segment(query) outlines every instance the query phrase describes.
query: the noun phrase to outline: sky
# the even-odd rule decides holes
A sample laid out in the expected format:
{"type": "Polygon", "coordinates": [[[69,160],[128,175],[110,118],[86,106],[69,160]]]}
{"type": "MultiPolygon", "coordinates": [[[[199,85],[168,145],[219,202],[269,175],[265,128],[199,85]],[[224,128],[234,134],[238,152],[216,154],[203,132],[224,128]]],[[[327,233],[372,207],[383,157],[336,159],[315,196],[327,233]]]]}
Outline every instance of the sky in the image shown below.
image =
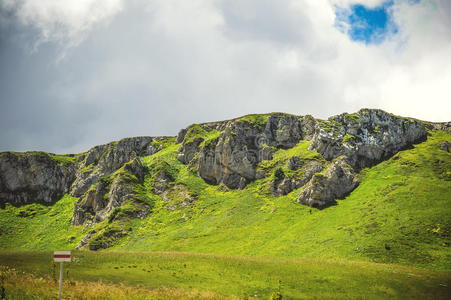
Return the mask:
{"type": "Polygon", "coordinates": [[[17,151],[40,150],[58,153],[77,153],[86,151],[92,146],[131,136],[148,136],[175,135],[189,124],[228,119],[251,113],[283,112],[324,118],[344,112],[354,112],[362,108],[379,108],[395,114],[431,121],[451,121],[451,0],[389,0],[244,0],[236,1],[214,0],[39,0],[1,0],[0,5],[0,151],[17,151]]]}

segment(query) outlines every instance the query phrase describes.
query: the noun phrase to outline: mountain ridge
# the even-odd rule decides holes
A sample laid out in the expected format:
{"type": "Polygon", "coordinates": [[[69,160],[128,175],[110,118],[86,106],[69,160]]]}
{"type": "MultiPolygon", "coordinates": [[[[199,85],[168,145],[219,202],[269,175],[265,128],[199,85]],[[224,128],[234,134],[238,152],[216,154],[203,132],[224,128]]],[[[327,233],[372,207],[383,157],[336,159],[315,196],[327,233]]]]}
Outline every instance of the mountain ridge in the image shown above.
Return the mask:
{"type": "Polygon", "coordinates": [[[21,207],[37,202],[52,205],[65,195],[70,195],[75,201],[71,219],[72,227],[83,226],[85,234],[78,241],[78,247],[92,249],[109,248],[130,235],[123,220],[144,220],[157,211],[156,203],[165,202],[169,211],[194,210],[204,192],[191,186],[179,178],[183,168],[195,177],[222,191],[245,190],[248,185],[259,181],[257,189],[272,197],[291,196],[295,202],[318,208],[325,208],[335,204],[354,190],[361,183],[361,170],[379,164],[402,150],[427,139],[428,131],[439,129],[449,131],[449,123],[433,123],[395,116],[380,110],[363,109],[355,114],[341,114],[322,121],[313,117],[276,113],[261,115],[249,115],[225,121],[194,124],[180,131],[178,137],[134,137],[94,147],[84,153],[72,155],[58,155],[42,153],[19,153],[5,152],[0,154],[0,197],[4,208],[7,202],[21,207]],[[10,166],[16,164],[19,168],[10,166]]]}

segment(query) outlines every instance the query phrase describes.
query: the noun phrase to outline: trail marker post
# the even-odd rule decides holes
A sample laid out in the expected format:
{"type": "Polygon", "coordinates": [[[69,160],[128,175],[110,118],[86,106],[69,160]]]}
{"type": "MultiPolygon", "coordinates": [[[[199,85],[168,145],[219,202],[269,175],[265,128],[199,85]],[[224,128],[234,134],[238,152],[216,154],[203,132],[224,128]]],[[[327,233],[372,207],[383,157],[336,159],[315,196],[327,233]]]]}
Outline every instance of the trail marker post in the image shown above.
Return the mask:
{"type": "Polygon", "coordinates": [[[63,263],[66,262],[71,262],[71,251],[54,251],[54,262],[60,262],[60,269],[59,288],[59,300],[61,300],[62,295],[62,291],[63,271],[63,263]]]}

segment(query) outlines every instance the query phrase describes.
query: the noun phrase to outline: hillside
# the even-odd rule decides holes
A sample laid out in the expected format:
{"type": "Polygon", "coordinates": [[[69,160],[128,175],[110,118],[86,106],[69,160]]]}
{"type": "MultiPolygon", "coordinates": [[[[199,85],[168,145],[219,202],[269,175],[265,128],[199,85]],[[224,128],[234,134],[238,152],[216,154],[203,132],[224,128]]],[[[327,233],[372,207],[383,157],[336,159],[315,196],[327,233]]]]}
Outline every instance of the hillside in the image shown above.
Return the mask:
{"type": "Polygon", "coordinates": [[[343,259],[389,263],[439,270],[450,270],[451,158],[447,142],[451,141],[449,123],[436,124],[395,116],[379,110],[362,110],[354,114],[342,114],[325,120],[283,114],[251,115],[227,121],[193,125],[181,131],[178,137],[149,137],[131,138],[95,147],[87,152],[74,155],[58,155],[41,152],[14,153],[8,152],[0,154],[0,249],[52,250],[56,248],[102,250],[182,251],[233,255],[343,259]]]}

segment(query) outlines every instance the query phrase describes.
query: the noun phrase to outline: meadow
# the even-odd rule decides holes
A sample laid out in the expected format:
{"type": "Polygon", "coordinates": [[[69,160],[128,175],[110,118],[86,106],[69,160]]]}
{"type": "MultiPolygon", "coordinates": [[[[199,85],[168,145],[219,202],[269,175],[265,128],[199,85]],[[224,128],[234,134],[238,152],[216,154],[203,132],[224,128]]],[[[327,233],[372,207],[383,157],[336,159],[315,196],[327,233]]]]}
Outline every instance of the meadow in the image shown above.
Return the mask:
{"type": "MultiPolygon", "coordinates": [[[[95,252],[79,251],[73,253],[74,261],[65,265],[64,299],[226,299],[279,299],[280,295],[285,299],[445,299],[449,296],[450,272],[422,270],[394,265],[342,260],[259,257],[247,257],[205,254],[168,252],[95,252]]],[[[54,299],[57,295],[57,282],[58,266],[54,266],[51,251],[1,251],[0,260],[8,269],[3,268],[7,299],[54,299]]]]}

